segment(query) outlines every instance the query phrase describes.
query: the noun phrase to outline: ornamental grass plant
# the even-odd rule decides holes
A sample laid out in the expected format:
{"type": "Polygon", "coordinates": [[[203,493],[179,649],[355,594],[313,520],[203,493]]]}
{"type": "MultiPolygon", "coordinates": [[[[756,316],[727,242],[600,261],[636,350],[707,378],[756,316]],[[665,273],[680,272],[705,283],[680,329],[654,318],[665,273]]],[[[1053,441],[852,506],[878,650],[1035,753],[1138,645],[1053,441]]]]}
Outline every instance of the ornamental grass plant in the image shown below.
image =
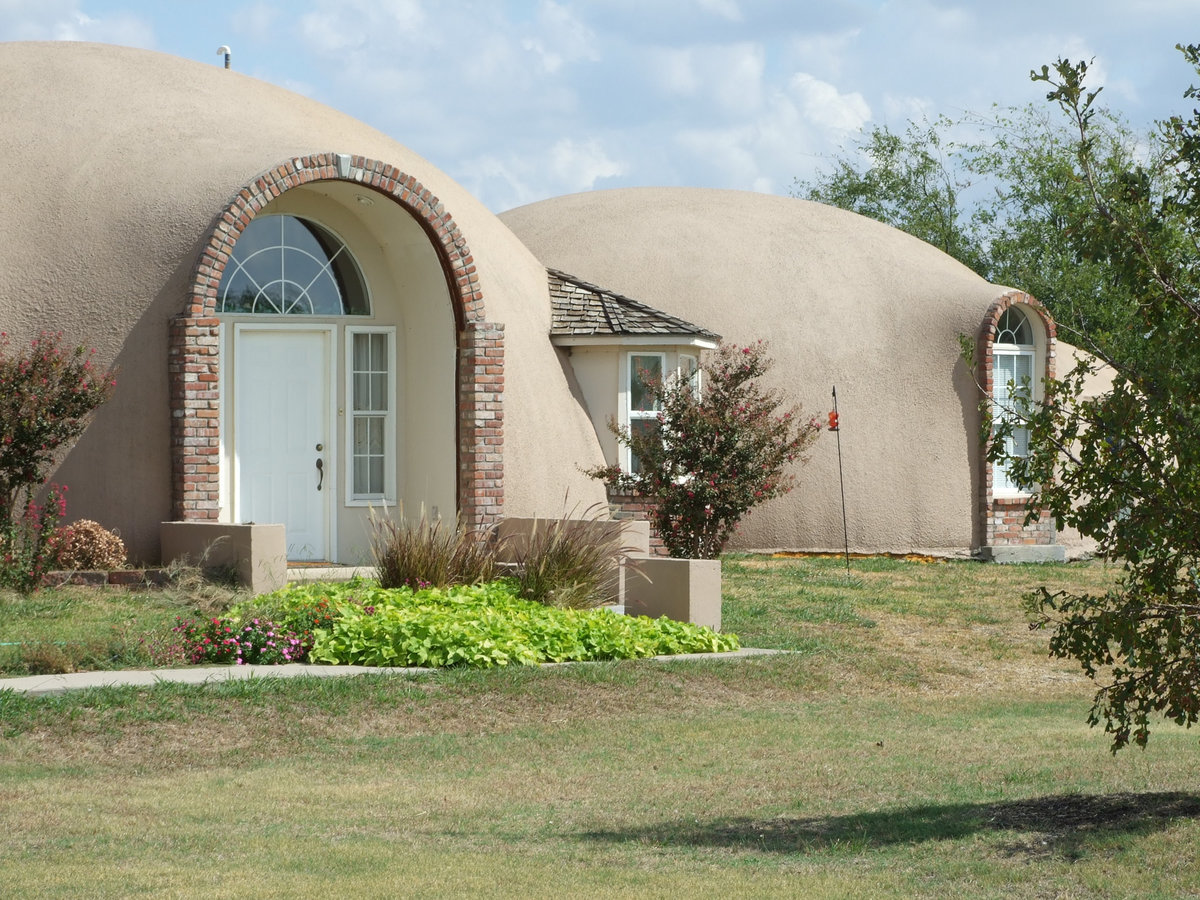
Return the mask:
{"type": "Polygon", "coordinates": [[[406,519],[401,505],[398,519],[372,509],[370,518],[371,550],[380,585],[385,588],[434,586],[469,585],[492,581],[502,573],[490,535],[466,527],[459,517],[451,526],[440,518],[430,520],[423,511],[415,521],[406,519]]]}
{"type": "Polygon", "coordinates": [[[582,517],[567,517],[550,520],[536,520],[530,533],[513,542],[510,548],[515,562],[515,579],[520,597],[550,606],[573,609],[587,609],[618,602],[621,559],[634,549],[624,545],[623,530],[618,523],[606,520],[599,507],[590,507],[582,517]]]}

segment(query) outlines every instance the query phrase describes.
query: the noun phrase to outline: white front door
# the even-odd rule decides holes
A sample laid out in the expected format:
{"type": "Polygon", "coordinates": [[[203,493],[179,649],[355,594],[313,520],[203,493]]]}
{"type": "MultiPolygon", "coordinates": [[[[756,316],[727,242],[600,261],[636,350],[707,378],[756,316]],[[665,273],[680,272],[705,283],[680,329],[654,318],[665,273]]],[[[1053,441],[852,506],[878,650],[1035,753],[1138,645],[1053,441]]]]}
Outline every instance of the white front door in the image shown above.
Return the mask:
{"type": "Polygon", "coordinates": [[[284,523],[289,560],[327,560],[329,541],[329,513],[336,480],[331,470],[330,393],[330,333],[326,330],[267,329],[239,328],[235,340],[235,417],[233,439],[236,521],[246,523],[284,523]]]}

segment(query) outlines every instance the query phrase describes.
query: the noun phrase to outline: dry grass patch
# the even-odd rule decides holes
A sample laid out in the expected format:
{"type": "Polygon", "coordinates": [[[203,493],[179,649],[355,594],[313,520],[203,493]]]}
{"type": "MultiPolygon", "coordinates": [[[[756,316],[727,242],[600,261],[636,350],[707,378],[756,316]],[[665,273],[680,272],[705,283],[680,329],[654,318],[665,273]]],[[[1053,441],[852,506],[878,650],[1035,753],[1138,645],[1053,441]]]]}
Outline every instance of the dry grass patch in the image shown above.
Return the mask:
{"type": "Polygon", "coordinates": [[[202,688],[178,686],[41,701],[0,699],[0,882],[15,896],[244,896],[248,884],[261,896],[411,894],[430,897],[589,896],[1067,897],[1188,896],[1200,881],[1200,790],[1194,734],[1164,727],[1146,749],[1111,757],[1106,739],[1084,725],[1089,689],[1069,668],[1046,659],[1040,637],[1026,630],[1017,596],[1032,576],[1108,578],[1090,567],[1020,571],[976,566],[864,560],[848,583],[832,561],[738,559],[726,567],[726,620],[752,644],[796,646],[799,653],[734,661],[604,663],[560,668],[437,673],[433,676],[229,683],[202,688]]]}

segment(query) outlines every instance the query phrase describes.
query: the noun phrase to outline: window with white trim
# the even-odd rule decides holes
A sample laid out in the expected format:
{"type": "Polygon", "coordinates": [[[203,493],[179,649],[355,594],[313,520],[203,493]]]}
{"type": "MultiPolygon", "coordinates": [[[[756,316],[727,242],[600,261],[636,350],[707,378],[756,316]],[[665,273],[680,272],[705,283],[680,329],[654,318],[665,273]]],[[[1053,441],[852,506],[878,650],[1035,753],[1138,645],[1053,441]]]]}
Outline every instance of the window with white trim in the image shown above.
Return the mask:
{"type": "Polygon", "coordinates": [[[677,372],[677,377],[687,380],[690,385],[693,396],[699,401],[701,397],[701,373],[698,356],[685,354],[680,354],[677,372]]]}
{"type": "Polygon", "coordinates": [[[392,501],[395,496],[394,474],[395,470],[395,374],[394,327],[347,328],[347,356],[348,368],[347,389],[350,412],[348,424],[348,498],[352,501],[392,501]]]}
{"type": "MultiPolygon", "coordinates": [[[[1013,305],[1004,311],[998,323],[992,349],[992,413],[994,422],[1012,422],[1011,428],[1005,439],[1005,451],[1009,456],[1021,457],[1029,454],[1029,429],[1023,420],[1034,397],[1035,383],[1034,372],[1036,352],[1031,324],[1023,313],[1013,305]]],[[[1028,488],[1016,483],[1004,462],[996,462],[993,467],[993,496],[1014,496],[1028,493],[1028,488]]]]}
{"type": "MultiPolygon", "coordinates": [[[[661,381],[665,368],[665,353],[628,353],[626,422],[632,435],[637,434],[657,433],[659,429],[658,416],[662,408],[657,398],[647,387],[647,380],[661,381]]],[[[627,471],[634,473],[641,472],[641,463],[636,455],[627,446],[624,450],[627,471]]]]}

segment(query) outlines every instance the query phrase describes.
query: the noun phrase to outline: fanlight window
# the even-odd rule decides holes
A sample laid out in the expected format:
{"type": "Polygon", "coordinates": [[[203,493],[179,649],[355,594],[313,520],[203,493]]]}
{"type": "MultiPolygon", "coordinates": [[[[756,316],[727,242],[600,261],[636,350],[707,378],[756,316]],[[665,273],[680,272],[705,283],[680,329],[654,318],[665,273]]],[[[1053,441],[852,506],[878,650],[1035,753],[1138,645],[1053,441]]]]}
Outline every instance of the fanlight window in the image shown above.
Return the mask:
{"type": "Polygon", "coordinates": [[[1018,309],[1010,306],[1002,315],[996,327],[996,332],[994,343],[1022,346],[1033,346],[1033,340],[1031,327],[1025,315],[1018,309]]]}
{"type": "Polygon", "coordinates": [[[236,242],[218,292],[217,312],[320,316],[367,315],[370,310],[364,281],[356,263],[343,242],[326,229],[310,221],[287,215],[261,215],[249,223],[236,242]]]}

